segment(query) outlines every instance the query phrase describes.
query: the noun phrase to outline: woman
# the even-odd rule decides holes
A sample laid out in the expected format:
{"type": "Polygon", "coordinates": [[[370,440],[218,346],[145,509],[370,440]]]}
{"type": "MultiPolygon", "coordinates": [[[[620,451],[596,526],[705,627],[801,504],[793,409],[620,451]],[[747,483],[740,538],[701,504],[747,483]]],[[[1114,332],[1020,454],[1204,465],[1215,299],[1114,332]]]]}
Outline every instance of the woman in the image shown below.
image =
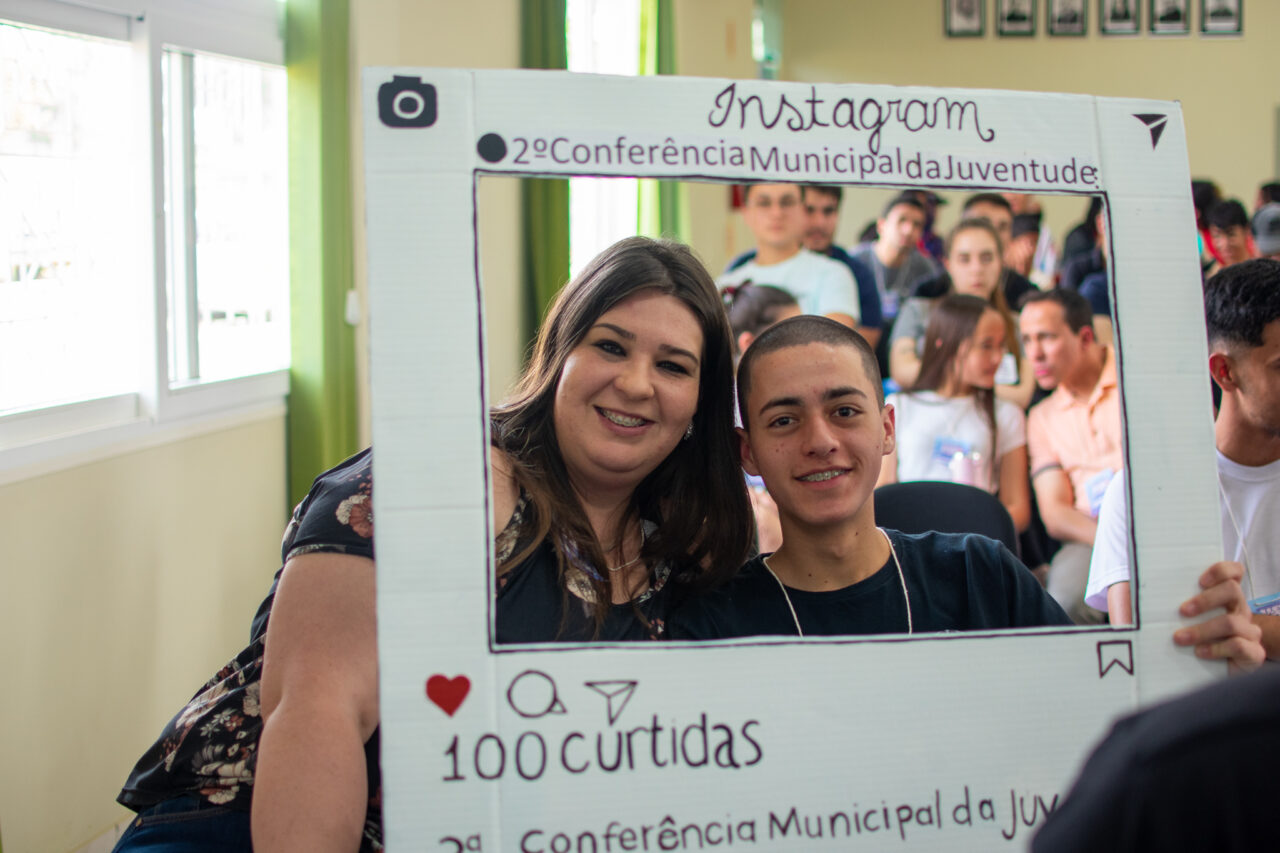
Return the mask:
{"type": "Polygon", "coordinates": [[[493,411],[494,529],[499,530],[498,642],[660,638],[672,591],[667,579],[716,581],[732,574],[746,554],[750,520],[733,431],[730,334],[718,294],[708,274],[686,247],[632,237],[607,250],[561,293],[548,313],[528,369],[511,398],[493,411]],[[550,592],[564,605],[558,613],[541,605],[550,592]]]}
{"type": "MultiPolygon", "coordinates": [[[[540,333],[532,360],[513,397],[493,411],[493,516],[499,554],[496,608],[499,640],[638,639],[662,634],[667,607],[689,581],[731,574],[745,558],[751,520],[733,439],[730,335],[712,280],[686,247],[634,237],[609,248],[561,291],[540,333]]],[[[285,566],[254,621],[250,645],[196,694],[134,768],[118,800],[141,813],[117,844],[117,851],[243,849],[255,849],[374,850],[382,846],[370,458],[367,450],[321,476],[294,514],[283,543],[285,566]]]]}
{"type": "MultiPolygon", "coordinates": [[[[1009,353],[1002,363],[996,386],[996,394],[1025,410],[1035,389],[1034,376],[1030,363],[1019,356],[1017,323],[1004,299],[1003,276],[1003,244],[994,227],[985,218],[963,219],[952,229],[947,238],[944,264],[951,282],[946,293],[967,294],[982,298],[999,313],[1005,324],[1009,353]]],[[[892,331],[889,366],[890,376],[901,389],[914,386],[921,368],[920,354],[924,346],[924,331],[936,299],[913,297],[903,306],[892,331]]]]}
{"type": "Polygon", "coordinates": [[[896,419],[896,449],[887,457],[877,485],[903,481],[942,480],[977,486],[997,496],[1021,532],[1031,520],[1025,418],[1020,407],[996,398],[993,389],[996,373],[1007,348],[1004,317],[979,296],[953,294],[944,298],[931,312],[920,374],[910,391],[890,395],[886,402],[894,404],[896,419]]]}

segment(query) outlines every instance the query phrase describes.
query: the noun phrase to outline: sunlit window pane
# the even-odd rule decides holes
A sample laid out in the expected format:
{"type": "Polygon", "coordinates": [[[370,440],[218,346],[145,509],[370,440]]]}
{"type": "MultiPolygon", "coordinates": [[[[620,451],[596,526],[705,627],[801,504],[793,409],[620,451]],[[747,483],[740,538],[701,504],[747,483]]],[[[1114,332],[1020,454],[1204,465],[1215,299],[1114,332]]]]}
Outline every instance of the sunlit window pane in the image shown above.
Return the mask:
{"type": "Polygon", "coordinates": [[[184,56],[175,53],[166,57],[166,109],[178,109],[189,101],[193,121],[187,130],[171,111],[166,124],[169,191],[171,376],[175,382],[226,378],[288,367],[289,359],[289,311],[287,114],[285,72],[280,68],[204,55],[184,56]],[[183,193],[190,193],[194,206],[194,246],[189,245],[188,206],[183,193]],[[183,63],[189,63],[189,84],[184,88],[183,63]],[[192,325],[193,318],[197,347],[189,348],[192,325]],[[193,295],[195,311],[186,310],[193,295]]]}
{"type": "Polygon", "coordinates": [[[133,160],[121,93],[130,90],[128,45],[0,24],[0,412],[136,390],[145,329],[145,278],[139,274],[129,218],[138,179],[124,166],[133,160]]]}
{"type": "MultiPolygon", "coordinates": [[[[569,0],[566,11],[567,19],[568,65],[571,71],[634,76],[639,72],[639,0],[569,0]]],[[[599,178],[572,178],[570,182],[570,275],[575,275],[600,251],[620,239],[636,235],[638,215],[638,185],[635,179],[599,178]]]]}

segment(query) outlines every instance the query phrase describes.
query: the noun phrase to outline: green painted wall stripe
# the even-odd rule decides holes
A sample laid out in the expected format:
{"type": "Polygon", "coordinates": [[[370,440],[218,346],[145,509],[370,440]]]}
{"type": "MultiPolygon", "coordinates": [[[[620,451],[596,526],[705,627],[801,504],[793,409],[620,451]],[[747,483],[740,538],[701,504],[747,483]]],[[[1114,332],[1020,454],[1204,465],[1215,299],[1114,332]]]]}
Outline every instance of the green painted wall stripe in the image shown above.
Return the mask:
{"type": "Polygon", "coordinates": [[[348,49],[349,9],[347,0],[289,0],[286,9],[286,60],[289,92],[290,248],[292,363],[288,423],[288,494],[294,503],[305,495],[316,475],[357,451],[358,436],[354,330],[345,320],[345,300],[353,283],[348,84],[349,80],[348,49]]]}

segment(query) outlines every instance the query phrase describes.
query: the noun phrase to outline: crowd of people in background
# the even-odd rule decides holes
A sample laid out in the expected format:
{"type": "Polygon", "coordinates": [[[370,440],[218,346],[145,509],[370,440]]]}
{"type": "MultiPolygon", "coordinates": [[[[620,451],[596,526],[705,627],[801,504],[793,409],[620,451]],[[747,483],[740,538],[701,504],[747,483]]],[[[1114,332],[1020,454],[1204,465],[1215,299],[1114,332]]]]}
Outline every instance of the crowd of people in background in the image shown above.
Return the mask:
{"type": "MultiPolygon", "coordinates": [[[[876,351],[896,418],[896,446],[880,473],[879,485],[907,481],[948,481],[980,488],[998,497],[1019,533],[1020,555],[1074,622],[1094,625],[1108,620],[1105,590],[1085,596],[1099,517],[1106,494],[1121,489],[1124,443],[1113,331],[1107,214],[1101,197],[1089,197],[1082,220],[1056,242],[1033,195],[979,192],[964,200],[959,221],[944,237],[933,232],[942,198],[930,191],[908,190],[894,195],[861,233],[861,243],[847,249],[834,244],[842,195],[841,187],[759,184],[746,187],[742,214],[756,246],[732,261],[719,281],[732,317],[745,317],[742,306],[772,290],[780,300],[792,291],[792,281],[761,260],[784,254],[788,270],[830,259],[843,264],[851,275],[808,287],[825,290],[828,304],[857,305],[859,314],[794,306],[789,312],[820,313],[856,329],[876,351]],[[788,207],[772,203],[777,196],[792,200],[788,207]]],[[[1241,201],[1222,198],[1213,182],[1193,181],[1202,280],[1258,258],[1280,258],[1280,181],[1260,186],[1251,217],[1241,201]]],[[[761,551],[775,550],[780,543],[773,504],[757,483],[755,496],[761,551]]],[[[751,313],[749,340],[786,315],[751,313]]],[[[1215,375],[1215,406],[1223,381],[1215,375]]],[[[1267,590],[1280,594],[1279,576],[1267,590]]]]}

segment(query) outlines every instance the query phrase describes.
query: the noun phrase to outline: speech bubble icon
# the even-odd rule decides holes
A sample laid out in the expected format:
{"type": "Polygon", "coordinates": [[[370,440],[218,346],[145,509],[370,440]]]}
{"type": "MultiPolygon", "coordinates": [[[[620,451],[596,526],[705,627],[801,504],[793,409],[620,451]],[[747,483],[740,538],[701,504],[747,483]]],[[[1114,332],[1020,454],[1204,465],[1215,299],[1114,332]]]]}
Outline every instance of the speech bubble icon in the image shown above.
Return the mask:
{"type": "Polygon", "coordinates": [[[537,718],[550,714],[564,714],[567,710],[559,698],[555,681],[546,673],[536,670],[526,670],[513,679],[507,691],[507,699],[512,709],[519,715],[526,718],[537,718]]]}

